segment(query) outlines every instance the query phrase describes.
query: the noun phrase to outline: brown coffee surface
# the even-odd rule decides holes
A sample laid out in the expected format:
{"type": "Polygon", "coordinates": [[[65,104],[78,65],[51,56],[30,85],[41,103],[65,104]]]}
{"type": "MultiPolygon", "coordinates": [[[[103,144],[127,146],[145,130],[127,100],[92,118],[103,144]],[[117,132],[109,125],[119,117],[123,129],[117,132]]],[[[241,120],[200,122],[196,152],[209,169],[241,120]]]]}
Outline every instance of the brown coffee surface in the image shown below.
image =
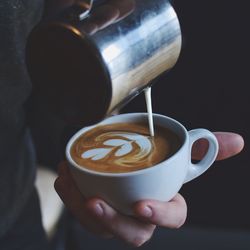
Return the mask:
{"type": "Polygon", "coordinates": [[[148,123],[117,123],[115,124],[98,126],[88,131],[78,138],[73,144],[71,148],[71,157],[77,164],[85,168],[99,172],[114,173],[123,173],[135,171],[153,166],[165,160],[171,156],[180,148],[181,142],[180,138],[174,133],[168,129],[157,125],[155,125],[155,136],[151,137],[149,134],[148,123]]]}

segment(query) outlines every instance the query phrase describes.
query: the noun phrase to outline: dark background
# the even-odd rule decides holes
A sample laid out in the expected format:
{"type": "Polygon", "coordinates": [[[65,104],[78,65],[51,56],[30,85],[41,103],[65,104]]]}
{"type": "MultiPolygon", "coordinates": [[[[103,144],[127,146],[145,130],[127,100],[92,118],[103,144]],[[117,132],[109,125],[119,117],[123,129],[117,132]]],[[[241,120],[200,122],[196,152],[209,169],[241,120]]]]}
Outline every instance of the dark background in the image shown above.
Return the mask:
{"type": "MultiPolygon", "coordinates": [[[[250,187],[250,154],[249,150],[250,134],[250,108],[249,75],[249,47],[250,43],[249,36],[249,14],[246,1],[221,0],[217,1],[200,1],[196,0],[180,1],[175,0],[174,5],[180,20],[183,34],[183,47],[181,55],[177,64],[172,71],[160,79],[153,89],[153,109],[155,113],[161,113],[175,118],[180,121],[189,129],[200,127],[205,127],[212,131],[233,131],[241,134],[245,140],[245,150],[236,157],[217,163],[205,174],[199,178],[185,185],[181,191],[187,201],[189,209],[188,224],[240,228],[244,227],[250,229],[250,201],[249,197],[250,187]]],[[[143,95],[127,106],[125,111],[140,111],[145,110],[143,95]]]]}
{"type": "MultiPolygon", "coordinates": [[[[250,114],[249,110],[250,94],[248,89],[249,79],[249,23],[249,10],[247,6],[247,1],[219,0],[204,1],[200,0],[175,0],[174,5],[180,20],[183,34],[183,48],[179,61],[172,71],[160,78],[153,88],[153,112],[170,116],[180,121],[189,129],[203,127],[213,131],[233,131],[241,134],[245,140],[245,148],[241,154],[230,159],[217,163],[205,174],[183,187],[181,191],[188,204],[188,216],[187,225],[205,228],[217,228],[250,231],[250,154],[249,150],[250,134],[250,114]]],[[[43,163],[55,166],[62,154],[60,143],[65,142],[70,130],[66,130],[51,116],[41,112],[35,114],[34,136],[37,141],[37,147],[38,157],[43,163]]],[[[141,95],[124,108],[123,112],[146,111],[143,95],[141,95]]]]}

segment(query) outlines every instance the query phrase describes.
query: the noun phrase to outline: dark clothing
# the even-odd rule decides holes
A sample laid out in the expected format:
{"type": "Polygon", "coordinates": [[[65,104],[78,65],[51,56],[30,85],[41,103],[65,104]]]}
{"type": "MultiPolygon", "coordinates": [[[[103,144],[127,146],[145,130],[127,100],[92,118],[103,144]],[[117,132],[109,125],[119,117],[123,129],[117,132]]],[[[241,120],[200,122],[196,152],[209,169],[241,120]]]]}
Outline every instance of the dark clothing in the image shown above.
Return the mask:
{"type": "Polygon", "coordinates": [[[7,1],[0,1],[0,93],[0,187],[0,237],[4,235],[17,218],[31,194],[35,175],[35,155],[30,134],[27,128],[27,124],[24,106],[31,92],[31,84],[25,66],[25,44],[27,36],[34,24],[40,19],[43,8],[42,0],[9,0],[7,1]]]}
{"type": "Polygon", "coordinates": [[[45,233],[41,221],[40,206],[37,194],[37,192],[32,189],[33,191],[18,219],[13,226],[9,231],[7,235],[0,240],[0,249],[3,250],[45,250],[49,250],[48,242],[46,238],[45,233]]]}

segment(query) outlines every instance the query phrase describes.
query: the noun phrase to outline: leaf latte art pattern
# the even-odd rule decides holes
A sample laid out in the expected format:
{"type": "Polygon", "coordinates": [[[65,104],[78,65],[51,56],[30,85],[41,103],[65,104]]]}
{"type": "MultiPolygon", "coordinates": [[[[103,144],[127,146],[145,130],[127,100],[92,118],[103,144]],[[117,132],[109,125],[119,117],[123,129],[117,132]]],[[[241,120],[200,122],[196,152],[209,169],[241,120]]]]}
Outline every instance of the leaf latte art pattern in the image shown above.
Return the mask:
{"type": "Polygon", "coordinates": [[[104,161],[108,160],[108,161],[121,166],[128,167],[133,166],[135,162],[140,162],[145,160],[151,153],[153,149],[153,143],[149,136],[141,135],[136,133],[120,132],[106,132],[96,137],[94,142],[95,148],[92,148],[83,152],[81,156],[84,159],[90,159],[93,161],[104,161]]]}
{"type": "Polygon", "coordinates": [[[155,135],[152,138],[149,134],[148,123],[117,123],[115,124],[109,124],[96,127],[87,131],[78,138],[73,144],[71,148],[71,155],[74,161],[81,167],[99,172],[112,173],[125,173],[139,170],[154,166],[173,154],[178,148],[180,144],[177,136],[167,129],[156,125],[155,135]]]}

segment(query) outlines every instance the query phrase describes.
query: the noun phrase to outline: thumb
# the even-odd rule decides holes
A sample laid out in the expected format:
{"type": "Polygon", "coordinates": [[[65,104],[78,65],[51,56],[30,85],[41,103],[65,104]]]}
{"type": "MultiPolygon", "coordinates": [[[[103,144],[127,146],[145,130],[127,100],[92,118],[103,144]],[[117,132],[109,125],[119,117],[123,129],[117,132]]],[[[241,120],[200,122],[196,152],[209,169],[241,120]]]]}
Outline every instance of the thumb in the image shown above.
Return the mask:
{"type": "MultiPolygon", "coordinates": [[[[235,133],[225,132],[213,132],[216,137],[218,141],[219,146],[219,150],[216,161],[217,160],[221,160],[226,159],[235,155],[241,152],[244,146],[244,141],[241,135],[235,133]]],[[[194,143],[192,150],[192,159],[199,160],[203,158],[207,151],[208,147],[208,141],[204,139],[201,139],[194,143]]]]}

